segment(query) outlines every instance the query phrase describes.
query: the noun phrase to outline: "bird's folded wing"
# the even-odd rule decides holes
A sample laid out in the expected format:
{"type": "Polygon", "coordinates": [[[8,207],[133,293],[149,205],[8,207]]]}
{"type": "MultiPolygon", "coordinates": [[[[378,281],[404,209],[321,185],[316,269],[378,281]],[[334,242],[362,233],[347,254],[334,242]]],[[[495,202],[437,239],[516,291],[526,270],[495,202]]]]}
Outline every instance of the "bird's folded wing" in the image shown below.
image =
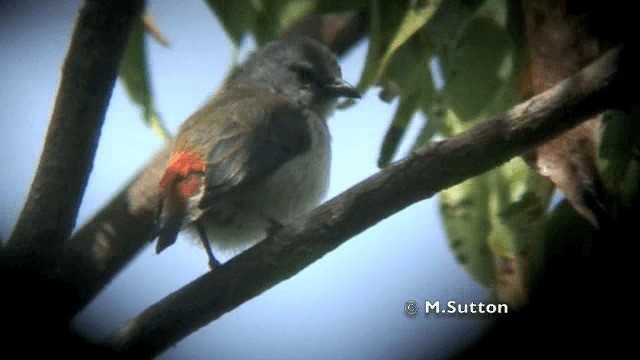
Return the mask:
{"type": "Polygon", "coordinates": [[[187,137],[179,138],[177,143],[182,143],[191,148],[205,149],[206,173],[207,182],[204,196],[200,206],[204,209],[216,198],[227,193],[241,189],[265,179],[285,163],[310,149],[312,139],[306,114],[296,106],[287,101],[285,97],[271,92],[242,85],[235,85],[227,88],[209,104],[191,117],[206,116],[210,121],[204,122],[200,120],[192,124],[187,120],[184,126],[196,127],[195,131],[182,131],[181,134],[192,134],[187,137]],[[208,125],[210,129],[197,129],[201,124],[208,125]],[[202,136],[207,133],[214,136],[202,136]]]}

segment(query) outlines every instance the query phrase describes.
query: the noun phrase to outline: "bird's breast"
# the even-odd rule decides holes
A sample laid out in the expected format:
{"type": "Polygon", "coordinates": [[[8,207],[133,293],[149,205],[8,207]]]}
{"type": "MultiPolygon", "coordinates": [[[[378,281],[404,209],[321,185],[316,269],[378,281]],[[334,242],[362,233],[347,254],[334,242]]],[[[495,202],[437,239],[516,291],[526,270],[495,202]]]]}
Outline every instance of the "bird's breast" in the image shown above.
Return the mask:
{"type": "Polygon", "coordinates": [[[317,117],[309,120],[312,137],[311,148],[305,153],[297,156],[284,164],[266,179],[251,188],[223,199],[204,214],[205,227],[217,257],[231,257],[266,237],[266,232],[272,220],[285,225],[317,206],[325,195],[328,188],[331,157],[330,138],[325,122],[317,117]]]}
{"type": "Polygon", "coordinates": [[[282,223],[287,223],[314,207],[320,202],[326,193],[329,181],[330,153],[329,135],[325,123],[319,124],[314,124],[312,130],[312,144],[308,152],[298,156],[283,165],[257,189],[258,207],[273,217],[273,219],[282,223]]]}

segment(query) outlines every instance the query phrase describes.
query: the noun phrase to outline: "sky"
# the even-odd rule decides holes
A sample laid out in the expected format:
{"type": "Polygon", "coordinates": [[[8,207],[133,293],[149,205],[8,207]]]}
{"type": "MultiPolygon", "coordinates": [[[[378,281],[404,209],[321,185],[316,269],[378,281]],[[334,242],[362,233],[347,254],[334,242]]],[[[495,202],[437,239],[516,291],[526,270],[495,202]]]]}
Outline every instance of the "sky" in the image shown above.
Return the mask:
{"type": "MultiPolygon", "coordinates": [[[[445,358],[472,340],[487,327],[487,318],[459,315],[406,315],[402,309],[407,300],[429,301],[488,302],[490,292],[472,280],[457,263],[447,245],[438,213],[437,197],[415,204],[377,224],[323,257],[296,275],[242,305],[168,349],[158,358],[225,359],[312,359],[445,358]]],[[[0,2],[0,129],[0,166],[4,174],[0,179],[0,238],[8,239],[26,197],[41,151],[59,80],[60,71],[80,1],[28,0],[21,2],[0,2]]],[[[148,9],[171,44],[167,49],[150,40],[148,46],[155,103],[171,132],[175,132],[182,121],[207,100],[220,85],[232,61],[232,44],[203,0],[168,1],[148,0],[148,9]]],[[[149,245],[74,319],[73,326],[90,339],[101,341],[144,309],[208,271],[206,254],[202,249],[180,238],[175,245],[157,256],[149,245]]],[[[140,110],[131,104],[118,81],[111,98],[92,171],[79,213],[78,228],[112,197],[164,143],[141,122],[140,110]]],[[[378,171],[376,164],[379,147],[397,103],[388,104],[378,100],[377,90],[371,90],[352,108],[338,112],[329,120],[333,155],[329,199],[378,171]]],[[[366,56],[367,42],[363,41],[341,60],[344,79],[356,84],[366,56]]],[[[405,156],[424,119],[419,117],[414,120],[398,156],[405,156]]],[[[251,49],[250,41],[241,54],[251,49]]]]}

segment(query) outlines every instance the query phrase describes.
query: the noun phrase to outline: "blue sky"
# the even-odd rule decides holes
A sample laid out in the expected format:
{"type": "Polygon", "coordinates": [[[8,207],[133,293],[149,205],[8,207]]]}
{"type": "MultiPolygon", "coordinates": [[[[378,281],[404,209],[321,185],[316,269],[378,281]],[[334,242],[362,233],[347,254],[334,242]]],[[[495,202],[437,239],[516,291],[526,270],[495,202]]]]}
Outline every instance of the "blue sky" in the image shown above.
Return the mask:
{"type": "MultiPolygon", "coordinates": [[[[448,248],[437,212],[437,198],[420,202],[377,224],[289,279],[244,304],[170,348],[160,358],[224,359],[355,358],[388,358],[443,357],[480,333],[486,322],[478,318],[459,316],[406,316],[402,309],[406,300],[427,300],[488,301],[490,292],[473,281],[456,262],[448,248]]],[[[0,143],[0,166],[5,174],[0,179],[0,238],[8,238],[24,201],[39,157],[74,20],[80,1],[45,1],[0,5],[0,105],[0,127],[3,139],[0,143]]],[[[158,108],[171,131],[175,131],[183,120],[210,97],[220,84],[232,60],[232,45],[202,0],[169,1],[149,0],[149,11],[171,43],[169,49],[149,42],[151,74],[158,108]]],[[[147,307],[207,271],[206,253],[188,241],[179,242],[158,256],[147,246],[74,321],[74,325],[88,337],[100,340],[147,307]]],[[[94,166],[79,214],[78,225],[84,223],[115,194],[163,143],[141,123],[139,110],[131,104],[119,82],[114,90],[103,129],[94,166]]],[[[332,197],[377,171],[376,159],[385,130],[397,104],[382,103],[373,89],[354,107],[337,113],[328,123],[332,134],[333,158],[331,184],[328,197],[332,197]]],[[[363,41],[341,61],[345,79],[356,84],[364,61],[367,45],[363,41]]],[[[404,156],[423,119],[417,118],[399,154],[404,156]]]]}

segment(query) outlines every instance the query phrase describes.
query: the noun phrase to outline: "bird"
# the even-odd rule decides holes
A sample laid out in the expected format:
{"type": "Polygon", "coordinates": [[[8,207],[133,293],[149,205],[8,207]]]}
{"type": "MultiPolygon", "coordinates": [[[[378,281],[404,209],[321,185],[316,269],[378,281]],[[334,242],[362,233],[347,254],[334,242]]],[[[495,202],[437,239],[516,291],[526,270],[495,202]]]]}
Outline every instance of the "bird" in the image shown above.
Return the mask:
{"type": "Polygon", "coordinates": [[[361,98],[356,88],[344,80],[336,57],[327,46],[317,40],[301,35],[293,35],[274,40],[257,49],[232,74],[222,87],[211,99],[184,121],[174,139],[169,160],[158,184],[159,203],[153,238],[157,237],[156,254],[175,243],[178,232],[185,230],[204,247],[212,270],[220,266],[219,256],[232,257],[245,250],[317,205],[325,195],[328,187],[331,157],[330,142],[327,120],[333,113],[339,98],[361,98]]]}

